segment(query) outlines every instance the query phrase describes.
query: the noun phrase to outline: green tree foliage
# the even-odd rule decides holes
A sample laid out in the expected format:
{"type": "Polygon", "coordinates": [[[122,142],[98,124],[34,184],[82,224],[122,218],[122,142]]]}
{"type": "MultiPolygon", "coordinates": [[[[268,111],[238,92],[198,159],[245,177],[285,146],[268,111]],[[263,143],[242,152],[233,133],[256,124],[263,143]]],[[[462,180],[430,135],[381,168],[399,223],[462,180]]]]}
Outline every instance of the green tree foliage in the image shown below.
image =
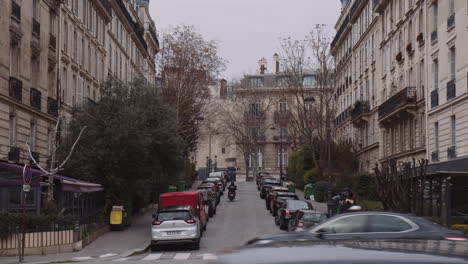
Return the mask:
{"type": "Polygon", "coordinates": [[[155,89],[141,82],[137,82],[127,85],[113,81],[108,81],[101,87],[101,97],[99,103],[95,104],[89,103],[74,112],[58,155],[64,157],[76,138],[81,128],[87,127],[78,144],[72,157],[66,165],[66,174],[81,179],[101,183],[105,187],[107,209],[114,203],[124,198],[132,200],[134,211],[150,200],[154,201],[158,194],[165,190],[167,185],[180,179],[183,169],[177,165],[181,163],[181,140],[178,135],[175,114],[171,107],[163,103],[155,89]]]}

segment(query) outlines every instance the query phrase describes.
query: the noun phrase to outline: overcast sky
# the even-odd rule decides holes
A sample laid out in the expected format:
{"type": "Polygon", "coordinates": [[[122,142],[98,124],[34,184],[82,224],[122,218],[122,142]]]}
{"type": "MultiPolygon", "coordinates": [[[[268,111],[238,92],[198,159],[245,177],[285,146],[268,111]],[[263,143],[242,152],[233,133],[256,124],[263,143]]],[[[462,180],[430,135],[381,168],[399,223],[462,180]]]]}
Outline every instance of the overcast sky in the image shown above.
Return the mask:
{"type": "Polygon", "coordinates": [[[160,33],[169,27],[182,24],[194,25],[205,38],[218,41],[220,48],[220,56],[228,61],[227,68],[223,78],[239,78],[245,73],[252,73],[256,71],[259,59],[265,56],[271,66],[273,54],[278,51],[278,38],[283,37],[302,38],[312,29],[315,24],[326,24],[332,33],[336,32],[333,28],[340,13],[340,0],[334,0],[150,0],[150,12],[160,33]]]}

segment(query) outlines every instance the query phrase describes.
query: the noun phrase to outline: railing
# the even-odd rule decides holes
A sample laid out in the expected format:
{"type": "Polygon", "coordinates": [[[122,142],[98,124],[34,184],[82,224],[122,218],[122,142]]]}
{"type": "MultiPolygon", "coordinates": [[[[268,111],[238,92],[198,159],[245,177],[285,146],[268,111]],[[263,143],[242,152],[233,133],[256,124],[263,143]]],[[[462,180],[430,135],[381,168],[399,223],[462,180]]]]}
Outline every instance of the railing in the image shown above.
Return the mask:
{"type": "Polygon", "coordinates": [[[12,12],[11,10],[13,17],[14,17],[18,20],[21,20],[21,6],[18,5],[15,1],[11,0],[12,6],[12,12]]]}
{"type": "Polygon", "coordinates": [[[41,109],[41,92],[34,88],[31,88],[30,93],[30,103],[31,107],[32,107],[40,111],[41,109]]]}
{"type": "Polygon", "coordinates": [[[50,115],[57,117],[58,115],[58,107],[57,100],[56,100],[53,98],[49,97],[47,101],[47,113],[50,115]]]}
{"type": "Polygon", "coordinates": [[[434,42],[438,40],[438,34],[437,30],[435,30],[431,32],[431,42],[434,42]]]}
{"type": "Polygon", "coordinates": [[[447,83],[447,100],[449,100],[455,97],[456,97],[456,85],[455,80],[452,80],[447,83]]]}
{"type": "Polygon", "coordinates": [[[127,20],[130,25],[134,25],[134,22],[125,5],[122,0],[116,0],[117,3],[122,12],[126,18],[127,20]]]}
{"type": "Polygon", "coordinates": [[[398,109],[409,104],[413,104],[416,103],[416,88],[414,87],[407,87],[391,97],[381,105],[380,105],[378,110],[379,114],[379,118],[381,119],[387,116],[398,109]]]}
{"type": "Polygon", "coordinates": [[[9,84],[9,96],[20,102],[22,101],[22,81],[17,79],[13,77],[10,77],[9,84]]]}
{"type": "Polygon", "coordinates": [[[357,101],[355,104],[354,108],[352,108],[351,113],[351,118],[352,120],[357,118],[357,117],[363,113],[367,113],[370,111],[369,102],[367,101],[357,101]]]}
{"type": "Polygon", "coordinates": [[[438,90],[433,90],[431,93],[431,108],[433,108],[437,106],[438,106],[439,102],[438,90]]]}
{"type": "Polygon", "coordinates": [[[336,126],[337,126],[350,117],[350,108],[348,108],[346,109],[336,117],[334,121],[336,126]]]}
{"type": "Polygon", "coordinates": [[[452,147],[447,148],[447,155],[448,159],[452,159],[457,157],[456,152],[456,146],[452,146],[452,147]]]}
{"type": "Polygon", "coordinates": [[[435,162],[438,161],[439,161],[439,151],[433,151],[431,154],[431,161],[435,162]]]}
{"type": "Polygon", "coordinates": [[[18,163],[19,162],[20,154],[20,149],[17,147],[10,147],[10,151],[8,153],[8,159],[9,161],[18,163]]]}
{"type": "Polygon", "coordinates": [[[56,48],[56,36],[51,33],[49,35],[49,47],[55,50],[56,48]]]}
{"type": "Polygon", "coordinates": [[[455,14],[452,14],[452,15],[448,17],[447,22],[447,29],[450,29],[455,26],[455,14]]]}
{"type": "Polygon", "coordinates": [[[40,23],[34,18],[33,17],[32,32],[32,33],[38,36],[40,36],[40,23]]]}

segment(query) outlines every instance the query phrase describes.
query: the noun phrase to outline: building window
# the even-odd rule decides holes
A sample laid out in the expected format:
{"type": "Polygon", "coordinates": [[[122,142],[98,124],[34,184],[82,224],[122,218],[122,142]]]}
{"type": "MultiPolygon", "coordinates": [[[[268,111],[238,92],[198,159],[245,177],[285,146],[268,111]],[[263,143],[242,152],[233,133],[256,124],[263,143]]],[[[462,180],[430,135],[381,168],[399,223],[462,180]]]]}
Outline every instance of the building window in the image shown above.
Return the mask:
{"type": "Polygon", "coordinates": [[[279,112],[286,112],[287,110],[287,102],[280,102],[279,105],[279,112]]]}
{"type": "Polygon", "coordinates": [[[253,103],[255,104],[250,104],[250,113],[255,114],[253,115],[260,116],[261,114],[261,108],[259,103],[253,103]]]}
{"type": "Polygon", "coordinates": [[[451,116],[451,145],[452,147],[456,146],[456,118],[455,116],[451,116]]]}
{"type": "Polygon", "coordinates": [[[39,0],[33,0],[33,18],[37,20],[37,21],[39,20],[39,16],[40,10],[39,0]]]}
{"type": "Polygon", "coordinates": [[[278,167],[282,166],[283,168],[287,166],[288,164],[288,155],[287,151],[283,148],[279,150],[278,151],[278,159],[277,157],[278,164],[277,162],[278,167]]]}
{"type": "Polygon", "coordinates": [[[226,149],[223,147],[221,150],[222,154],[225,154],[226,153],[226,149]]]}
{"type": "Polygon", "coordinates": [[[420,99],[424,98],[425,96],[425,68],[424,61],[423,59],[420,63],[419,71],[420,69],[419,78],[419,86],[420,92],[419,94],[421,95],[420,99]]]}
{"type": "Polygon", "coordinates": [[[9,143],[10,147],[11,147],[15,146],[16,142],[16,133],[17,123],[17,119],[16,115],[12,114],[11,114],[9,118],[9,143]]]}
{"type": "Polygon", "coordinates": [[[305,76],[303,80],[303,86],[315,86],[317,85],[317,81],[316,77],[311,75],[312,76],[305,76]]]}
{"type": "Polygon", "coordinates": [[[439,149],[439,124],[440,123],[436,122],[434,124],[434,148],[437,152],[439,149]]]}
{"type": "Polygon", "coordinates": [[[454,47],[451,47],[449,53],[450,51],[450,74],[451,80],[455,80],[456,76],[456,52],[454,47]]]}
{"type": "Polygon", "coordinates": [[[438,90],[439,82],[439,68],[438,59],[437,59],[433,61],[433,82],[434,80],[433,86],[433,90],[438,90]]]}
{"type": "Polygon", "coordinates": [[[433,30],[437,30],[438,24],[438,4],[436,1],[433,5],[433,30]]]}
{"type": "MultiPolygon", "coordinates": [[[[261,151],[259,148],[257,155],[257,167],[261,168],[262,166],[263,168],[263,156],[261,151]]],[[[254,167],[255,155],[251,154],[249,157],[249,167],[252,168],[254,167]]]]}
{"type": "Polygon", "coordinates": [[[263,78],[254,77],[256,78],[251,78],[250,80],[250,84],[251,88],[259,88],[263,87],[263,78]]]}

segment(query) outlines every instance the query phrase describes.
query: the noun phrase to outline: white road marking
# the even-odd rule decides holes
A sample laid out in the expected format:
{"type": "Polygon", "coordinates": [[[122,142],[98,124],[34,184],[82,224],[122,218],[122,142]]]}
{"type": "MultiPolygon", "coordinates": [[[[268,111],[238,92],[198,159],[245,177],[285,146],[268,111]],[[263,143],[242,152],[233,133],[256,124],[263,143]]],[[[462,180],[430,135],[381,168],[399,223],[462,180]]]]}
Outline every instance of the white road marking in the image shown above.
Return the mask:
{"type": "Polygon", "coordinates": [[[109,254],[105,254],[98,257],[101,258],[105,258],[110,257],[118,255],[113,253],[107,253],[109,254]]]}
{"type": "Polygon", "coordinates": [[[173,259],[180,260],[186,260],[190,257],[190,253],[176,253],[173,259]]]}
{"type": "Polygon", "coordinates": [[[203,260],[216,260],[219,258],[216,255],[208,253],[204,254],[201,255],[203,260]]]}
{"type": "Polygon", "coordinates": [[[157,260],[161,258],[163,254],[150,254],[148,255],[144,258],[141,260],[157,260]]]}
{"type": "Polygon", "coordinates": [[[130,257],[125,257],[127,258],[122,258],[114,260],[114,262],[117,262],[126,261],[132,258],[130,257]]]}
{"type": "Polygon", "coordinates": [[[85,257],[80,257],[72,258],[75,260],[89,260],[93,258],[91,256],[87,256],[85,257]]]}

